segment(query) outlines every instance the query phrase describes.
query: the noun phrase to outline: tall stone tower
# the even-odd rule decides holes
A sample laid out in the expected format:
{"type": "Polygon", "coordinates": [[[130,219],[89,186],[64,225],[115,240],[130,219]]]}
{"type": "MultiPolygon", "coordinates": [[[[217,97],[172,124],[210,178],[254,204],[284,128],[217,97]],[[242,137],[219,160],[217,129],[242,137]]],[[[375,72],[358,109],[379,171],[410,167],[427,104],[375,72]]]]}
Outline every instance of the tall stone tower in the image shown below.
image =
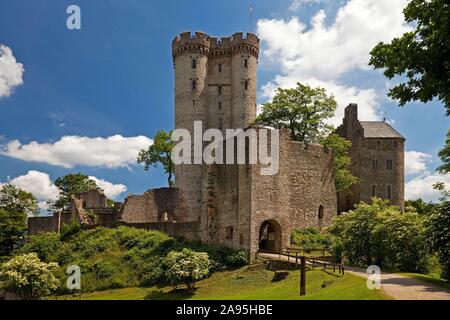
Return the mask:
{"type": "MultiPolygon", "coordinates": [[[[259,39],[253,34],[249,33],[245,36],[241,33],[236,33],[232,36],[219,39],[200,32],[193,34],[186,32],[176,37],[172,43],[172,51],[175,74],[175,129],[187,129],[193,138],[194,128],[194,121],[202,121],[203,130],[213,128],[223,131],[228,128],[245,128],[256,118],[256,74],[259,49],[259,39]]],[[[202,184],[205,177],[205,166],[196,164],[184,164],[175,167],[175,186],[182,191],[190,211],[190,220],[199,220],[202,209],[203,189],[202,184]]]]}

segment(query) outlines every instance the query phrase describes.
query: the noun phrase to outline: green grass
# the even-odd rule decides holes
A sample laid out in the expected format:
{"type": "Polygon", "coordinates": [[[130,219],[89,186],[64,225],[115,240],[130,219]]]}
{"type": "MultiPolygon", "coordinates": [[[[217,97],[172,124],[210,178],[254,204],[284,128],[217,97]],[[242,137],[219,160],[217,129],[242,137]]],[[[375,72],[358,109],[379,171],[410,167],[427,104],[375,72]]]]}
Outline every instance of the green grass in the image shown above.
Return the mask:
{"type": "Polygon", "coordinates": [[[136,287],[84,293],[79,296],[68,296],[52,297],[52,299],[114,300],[140,300],[147,299],[156,300],[189,299],[212,300],[216,299],[235,300],[260,300],[264,299],[279,300],[309,299],[314,300],[372,300],[389,299],[381,291],[366,289],[366,279],[349,274],[341,275],[337,274],[330,274],[317,269],[306,273],[307,281],[306,296],[299,297],[299,271],[289,271],[289,275],[285,280],[278,282],[272,282],[273,272],[262,268],[252,269],[246,267],[235,270],[217,273],[208,278],[197,283],[197,289],[194,294],[190,294],[180,288],[174,294],[171,287],[156,287],[142,288],[136,287]],[[328,283],[324,288],[323,283],[328,283]]]}
{"type": "Polygon", "coordinates": [[[415,273],[399,273],[399,274],[412,278],[414,278],[422,280],[425,282],[436,285],[447,290],[450,290],[450,282],[446,280],[427,275],[415,273]]]}

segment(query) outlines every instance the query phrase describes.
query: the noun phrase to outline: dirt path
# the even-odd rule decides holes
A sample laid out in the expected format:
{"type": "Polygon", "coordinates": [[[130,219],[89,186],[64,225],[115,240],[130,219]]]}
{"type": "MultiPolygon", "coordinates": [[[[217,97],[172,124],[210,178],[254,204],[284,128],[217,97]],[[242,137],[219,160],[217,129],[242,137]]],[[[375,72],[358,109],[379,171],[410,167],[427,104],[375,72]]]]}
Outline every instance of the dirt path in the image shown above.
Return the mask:
{"type": "MultiPolygon", "coordinates": [[[[411,278],[401,275],[393,273],[386,273],[382,272],[381,277],[381,289],[389,296],[396,300],[450,300],[450,292],[436,285],[425,282],[419,279],[411,278]]],[[[366,278],[369,276],[364,269],[349,267],[345,267],[345,271],[366,278]]],[[[260,254],[261,257],[272,259],[279,259],[279,255],[275,254],[260,254]]],[[[282,255],[280,259],[287,260],[287,256],[282,255]]]]}

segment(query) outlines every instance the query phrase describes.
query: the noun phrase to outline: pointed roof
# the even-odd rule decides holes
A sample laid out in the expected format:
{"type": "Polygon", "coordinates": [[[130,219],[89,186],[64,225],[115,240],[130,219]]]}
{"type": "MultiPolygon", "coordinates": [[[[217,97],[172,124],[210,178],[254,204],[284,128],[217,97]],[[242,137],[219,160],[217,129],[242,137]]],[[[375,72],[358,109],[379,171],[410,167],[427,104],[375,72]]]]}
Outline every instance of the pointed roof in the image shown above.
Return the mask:
{"type": "Polygon", "coordinates": [[[364,130],[364,138],[399,138],[404,139],[404,137],[390,125],[384,121],[359,121],[364,130]]]}

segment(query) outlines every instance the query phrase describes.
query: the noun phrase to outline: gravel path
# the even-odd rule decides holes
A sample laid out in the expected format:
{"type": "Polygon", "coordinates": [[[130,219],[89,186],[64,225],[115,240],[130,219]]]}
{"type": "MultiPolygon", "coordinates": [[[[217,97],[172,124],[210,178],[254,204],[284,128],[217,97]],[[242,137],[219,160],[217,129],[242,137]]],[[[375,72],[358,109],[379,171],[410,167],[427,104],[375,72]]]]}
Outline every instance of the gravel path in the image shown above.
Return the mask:
{"type": "MultiPolygon", "coordinates": [[[[389,296],[396,300],[450,300],[450,292],[436,285],[425,282],[419,279],[411,278],[399,274],[391,273],[386,273],[382,272],[381,277],[381,289],[389,296]]],[[[366,278],[369,276],[364,269],[345,266],[345,271],[366,278]]],[[[261,253],[260,256],[271,259],[279,259],[279,255],[275,254],[271,254],[261,253]]],[[[287,260],[287,256],[283,255],[282,254],[281,259],[287,260]]]]}

